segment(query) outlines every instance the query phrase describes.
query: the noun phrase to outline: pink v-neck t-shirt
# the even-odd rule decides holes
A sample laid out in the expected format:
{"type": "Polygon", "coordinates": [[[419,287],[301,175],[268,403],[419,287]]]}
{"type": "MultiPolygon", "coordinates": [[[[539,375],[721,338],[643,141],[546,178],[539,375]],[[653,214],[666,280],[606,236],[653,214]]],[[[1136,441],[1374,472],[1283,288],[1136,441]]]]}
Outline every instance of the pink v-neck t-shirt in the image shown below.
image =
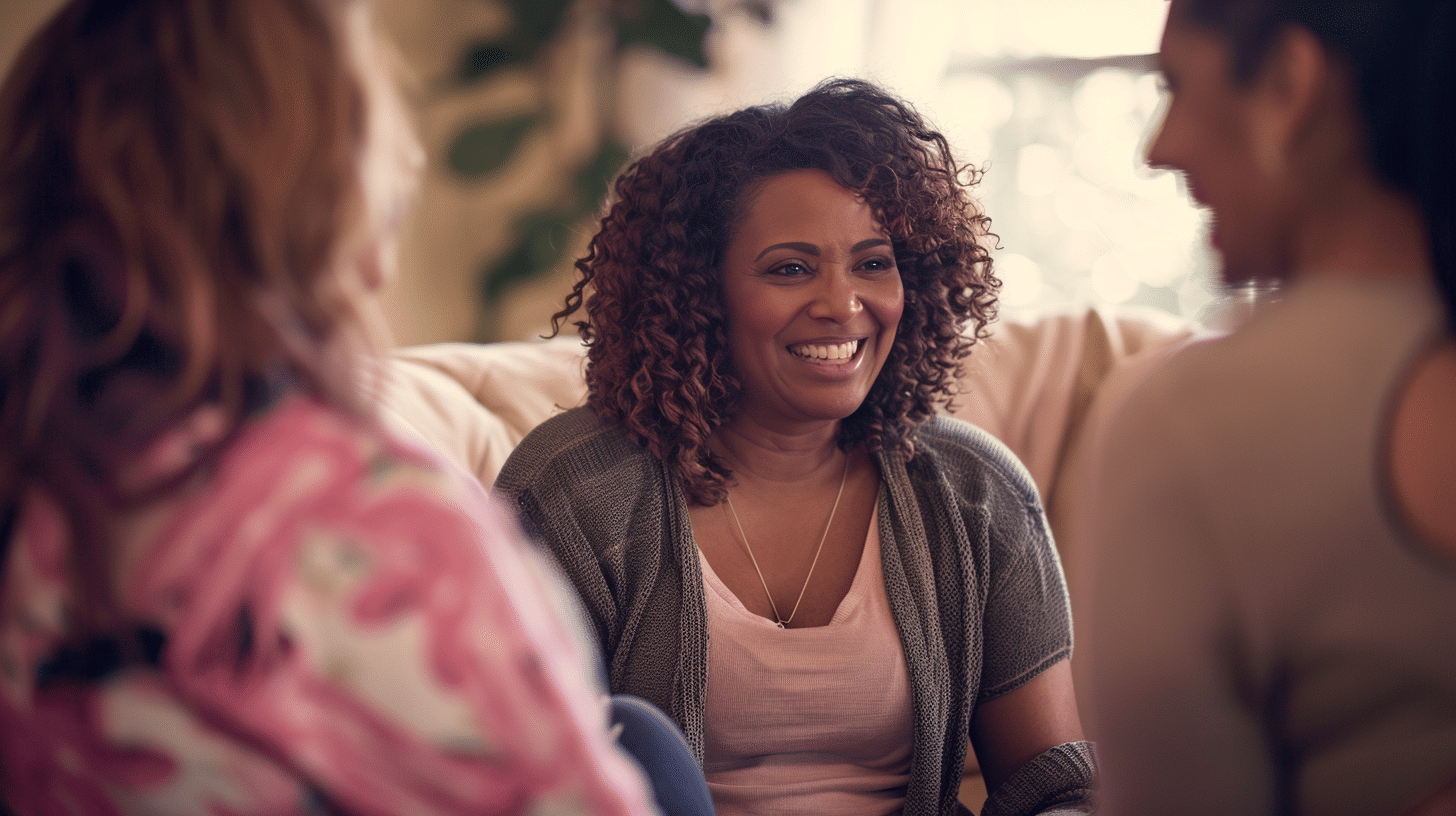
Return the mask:
{"type": "Polygon", "coordinates": [[[912,749],[912,706],[907,667],[883,583],[877,513],[873,516],[854,581],[827,626],[780,630],[774,622],[749,612],[699,554],[704,579],[708,624],[708,679],[704,729],[706,774],[718,816],[749,814],[893,814],[901,811],[909,777],[912,749]]]}

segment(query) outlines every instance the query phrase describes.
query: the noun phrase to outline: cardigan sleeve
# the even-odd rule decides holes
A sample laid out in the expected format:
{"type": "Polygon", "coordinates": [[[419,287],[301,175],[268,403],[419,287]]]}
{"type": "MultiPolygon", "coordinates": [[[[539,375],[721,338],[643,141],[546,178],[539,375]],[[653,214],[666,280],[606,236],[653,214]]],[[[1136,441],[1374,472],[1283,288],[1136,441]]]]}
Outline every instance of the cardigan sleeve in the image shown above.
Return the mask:
{"type": "Polygon", "coordinates": [[[983,666],[979,704],[1013,691],[1059,661],[1069,658],[1072,650],[1072,628],[1070,606],[1062,570],[1044,513],[1033,492],[1020,506],[1012,504],[992,513],[989,547],[990,583],[983,616],[983,666]]]}
{"type": "Polygon", "coordinates": [[[959,421],[941,419],[933,422],[922,436],[957,502],[966,535],[983,572],[984,601],[981,613],[982,665],[977,705],[1010,692],[1072,654],[1072,634],[1070,606],[1062,569],[1036,488],[1025,468],[1005,446],[985,432],[959,421]]]}
{"type": "Polygon", "coordinates": [[[1096,759],[1091,742],[1081,741],[1054,746],[1022,766],[989,797],[980,816],[1069,816],[1094,813],[1094,790],[1097,772],[1096,759]]]}
{"type": "Polygon", "coordinates": [[[628,527],[609,511],[618,505],[583,501],[583,497],[596,494],[601,474],[616,471],[597,464],[599,446],[581,444],[581,435],[560,428],[575,418],[568,414],[543,424],[525,438],[504,465],[493,488],[494,496],[516,513],[528,537],[549,551],[572,585],[593,628],[603,655],[612,655],[620,629],[620,577],[614,567],[626,543],[622,539],[628,527]]]}
{"type": "Polygon", "coordinates": [[[574,587],[596,632],[612,692],[644,697],[676,719],[696,751],[701,747],[699,721],[706,682],[706,621],[696,560],[686,558],[692,547],[680,496],[664,478],[662,464],[613,426],[602,423],[589,409],[577,408],[549,420],[531,432],[513,452],[495,484],[496,495],[517,511],[528,534],[550,551],[574,587]]]}

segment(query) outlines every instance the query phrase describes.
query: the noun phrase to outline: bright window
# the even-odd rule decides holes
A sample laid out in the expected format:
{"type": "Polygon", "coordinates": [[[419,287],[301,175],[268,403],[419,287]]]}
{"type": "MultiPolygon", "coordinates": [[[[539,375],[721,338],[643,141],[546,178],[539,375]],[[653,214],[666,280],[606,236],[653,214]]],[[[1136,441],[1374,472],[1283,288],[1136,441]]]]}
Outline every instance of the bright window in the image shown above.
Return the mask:
{"type": "Polygon", "coordinates": [[[1191,205],[1176,174],[1148,169],[1141,158],[1161,105],[1154,57],[1167,6],[1162,0],[792,0],[766,5],[768,24],[742,2],[700,2],[713,14],[715,25],[708,38],[713,68],[708,77],[640,55],[625,70],[622,128],[628,141],[644,145],[701,116],[769,100],[792,98],[826,75],[859,76],[876,80],[912,102],[947,135],[960,159],[987,168],[979,195],[1001,240],[997,263],[1007,309],[1044,308],[1076,304],[1140,304],[1187,317],[1203,316],[1213,299],[1212,260],[1204,242],[1205,216],[1191,205]]]}

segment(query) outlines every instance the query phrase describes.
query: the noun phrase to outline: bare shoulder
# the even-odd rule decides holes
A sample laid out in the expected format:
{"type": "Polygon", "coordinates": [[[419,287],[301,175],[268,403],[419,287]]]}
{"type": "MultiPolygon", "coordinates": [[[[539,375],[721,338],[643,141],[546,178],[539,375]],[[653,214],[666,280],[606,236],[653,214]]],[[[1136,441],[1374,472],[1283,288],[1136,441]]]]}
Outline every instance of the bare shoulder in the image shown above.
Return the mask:
{"type": "Polygon", "coordinates": [[[1394,399],[1389,430],[1387,463],[1390,492],[1396,508],[1412,531],[1427,544],[1456,560],[1456,341],[1449,338],[1434,347],[1415,364],[1403,388],[1394,399]]]}

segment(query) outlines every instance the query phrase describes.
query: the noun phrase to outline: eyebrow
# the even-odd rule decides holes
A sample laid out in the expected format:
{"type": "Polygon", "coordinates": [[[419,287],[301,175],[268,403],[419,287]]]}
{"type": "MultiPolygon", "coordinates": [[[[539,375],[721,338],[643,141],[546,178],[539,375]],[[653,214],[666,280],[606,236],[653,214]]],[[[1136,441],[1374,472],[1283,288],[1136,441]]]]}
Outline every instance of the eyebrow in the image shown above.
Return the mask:
{"type": "MultiPolygon", "coordinates": [[[[813,244],[801,242],[784,242],[768,246],[756,256],[755,261],[772,251],[778,249],[791,249],[803,252],[818,257],[821,253],[820,248],[813,244]]],[[[857,253],[869,248],[882,245],[886,246],[890,245],[890,240],[883,238],[870,238],[854,244],[850,249],[851,253],[857,253]]]]}

